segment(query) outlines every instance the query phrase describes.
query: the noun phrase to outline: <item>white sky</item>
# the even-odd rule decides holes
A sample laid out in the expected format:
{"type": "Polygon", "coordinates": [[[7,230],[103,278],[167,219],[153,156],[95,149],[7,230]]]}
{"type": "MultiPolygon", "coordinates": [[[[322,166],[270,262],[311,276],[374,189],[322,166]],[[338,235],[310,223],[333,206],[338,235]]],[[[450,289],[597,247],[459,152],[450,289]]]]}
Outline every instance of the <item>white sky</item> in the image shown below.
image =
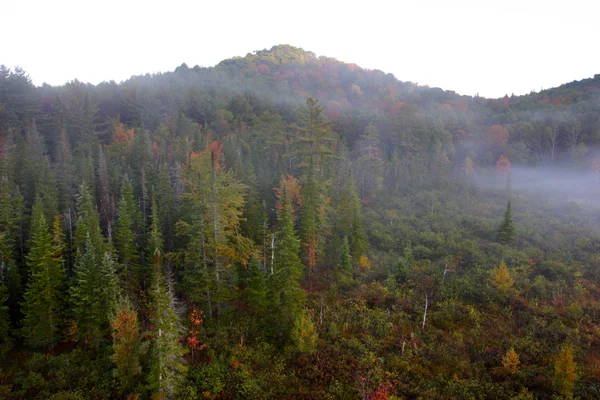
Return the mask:
{"type": "Polygon", "coordinates": [[[44,82],[56,85],[75,79],[96,84],[102,81],[122,81],[133,75],[173,70],[180,64],[211,66],[224,59],[281,44],[289,44],[363,67],[393,73],[398,79],[450,90],[463,94],[497,97],[512,93],[519,95],[600,74],[600,36],[600,1],[479,0],[341,1],[315,0],[279,1],[173,0],[160,2],[135,0],[74,1],[66,0],[6,0],[0,7],[0,64],[23,67],[38,86],[44,82]]]}

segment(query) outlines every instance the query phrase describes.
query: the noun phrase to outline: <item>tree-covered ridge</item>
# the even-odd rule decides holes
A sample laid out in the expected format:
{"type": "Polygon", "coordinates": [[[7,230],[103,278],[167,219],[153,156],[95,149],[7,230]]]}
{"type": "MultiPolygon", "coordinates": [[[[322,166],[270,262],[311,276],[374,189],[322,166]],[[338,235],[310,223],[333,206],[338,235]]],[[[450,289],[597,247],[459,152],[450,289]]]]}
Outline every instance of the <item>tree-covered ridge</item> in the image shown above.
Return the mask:
{"type": "Polygon", "coordinates": [[[34,87],[24,71],[0,68],[0,355],[0,392],[3,398],[413,398],[504,399],[597,398],[600,372],[600,339],[598,335],[600,235],[596,208],[524,191],[515,165],[560,167],[582,177],[593,194],[599,162],[594,153],[599,117],[595,78],[527,96],[493,100],[463,96],[398,81],[391,75],[361,68],[288,46],[277,46],[207,68],[181,66],[174,72],[93,86],[74,81],[60,87],[34,87]],[[555,103],[542,99],[568,96],[574,90],[583,94],[555,103]]]}

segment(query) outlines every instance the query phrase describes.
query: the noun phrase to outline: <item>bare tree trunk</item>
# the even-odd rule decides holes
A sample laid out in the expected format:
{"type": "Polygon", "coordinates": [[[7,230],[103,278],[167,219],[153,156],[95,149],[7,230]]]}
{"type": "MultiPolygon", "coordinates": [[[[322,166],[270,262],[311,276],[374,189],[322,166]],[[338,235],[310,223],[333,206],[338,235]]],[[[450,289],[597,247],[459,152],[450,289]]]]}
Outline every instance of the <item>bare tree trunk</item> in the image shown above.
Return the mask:
{"type": "Polygon", "coordinates": [[[275,234],[272,233],[271,238],[271,275],[273,275],[274,271],[275,250],[275,234]]]}
{"type": "Polygon", "coordinates": [[[428,303],[428,295],[426,291],[425,293],[425,306],[423,320],[422,327],[423,331],[425,328],[427,315],[428,303]]]}

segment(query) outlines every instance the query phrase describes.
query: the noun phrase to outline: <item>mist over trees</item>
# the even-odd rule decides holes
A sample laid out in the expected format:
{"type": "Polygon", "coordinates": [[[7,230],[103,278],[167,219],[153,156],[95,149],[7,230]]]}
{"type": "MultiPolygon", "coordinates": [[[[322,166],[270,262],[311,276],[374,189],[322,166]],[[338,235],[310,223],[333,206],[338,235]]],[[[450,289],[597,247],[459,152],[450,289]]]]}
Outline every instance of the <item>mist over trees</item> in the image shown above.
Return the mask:
{"type": "Polygon", "coordinates": [[[597,398],[600,392],[600,340],[597,318],[600,307],[600,222],[596,200],[600,182],[600,76],[525,96],[485,99],[399,81],[393,76],[284,45],[227,60],[211,68],[181,66],[172,72],[92,85],[73,80],[62,86],[33,86],[25,70],[0,66],[0,393],[2,398],[182,398],[303,398],[380,399],[407,398],[508,399],[597,398]]]}

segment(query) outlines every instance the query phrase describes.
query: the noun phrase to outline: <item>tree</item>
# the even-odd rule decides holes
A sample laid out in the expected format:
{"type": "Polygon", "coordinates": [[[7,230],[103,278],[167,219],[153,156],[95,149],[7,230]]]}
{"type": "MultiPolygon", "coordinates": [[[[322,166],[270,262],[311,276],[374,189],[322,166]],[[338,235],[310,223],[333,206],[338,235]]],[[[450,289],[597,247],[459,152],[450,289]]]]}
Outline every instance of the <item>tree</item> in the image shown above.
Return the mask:
{"type": "Polygon", "coordinates": [[[297,318],[301,315],[305,300],[305,294],[300,284],[303,274],[303,266],[299,257],[300,245],[295,233],[290,204],[284,186],[278,215],[279,225],[276,235],[276,244],[275,251],[274,272],[269,281],[269,290],[273,315],[277,324],[281,327],[281,334],[286,335],[292,328],[297,318]]]}
{"type": "Polygon", "coordinates": [[[517,374],[520,362],[519,357],[513,347],[502,357],[502,365],[505,369],[508,372],[512,375],[517,374]]]}
{"type": "Polygon", "coordinates": [[[498,267],[492,271],[492,277],[490,281],[492,285],[499,291],[504,294],[507,294],[512,288],[514,281],[510,276],[509,272],[503,260],[498,267]]]}
{"type": "Polygon", "coordinates": [[[571,349],[569,345],[562,346],[562,348],[555,362],[555,370],[554,381],[557,391],[566,398],[572,398],[575,381],[577,380],[575,363],[571,349]]]}
{"type": "Polygon", "coordinates": [[[503,147],[507,145],[509,134],[508,130],[504,127],[500,125],[492,125],[488,130],[488,140],[491,145],[499,147],[503,147]]]}
{"type": "Polygon", "coordinates": [[[343,241],[342,239],[341,253],[338,270],[338,275],[337,280],[343,285],[347,285],[352,282],[352,278],[353,268],[352,259],[350,253],[350,249],[349,242],[347,236],[344,236],[343,241]]]}
{"type": "Polygon", "coordinates": [[[70,292],[71,310],[77,326],[79,338],[87,343],[91,343],[97,348],[108,330],[109,322],[109,317],[112,313],[117,300],[118,288],[114,262],[110,254],[106,252],[101,262],[97,262],[96,250],[88,234],[84,252],[75,265],[73,281],[70,292]]]}
{"type": "Polygon", "coordinates": [[[110,321],[112,330],[113,344],[112,348],[113,350],[112,360],[116,367],[112,373],[119,381],[122,389],[125,391],[132,388],[137,378],[142,372],[140,359],[147,350],[147,342],[142,342],[142,338],[136,312],[128,299],[120,296],[115,312],[110,321]]]}
{"type": "Polygon", "coordinates": [[[291,334],[292,341],[295,345],[297,352],[302,353],[311,354],[315,352],[318,338],[316,328],[308,311],[304,309],[301,314],[296,317],[291,334]]]}
{"type": "Polygon", "coordinates": [[[10,326],[9,309],[6,304],[8,300],[9,296],[7,288],[1,280],[0,283],[0,357],[4,357],[7,351],[9,351],[12,346],[12,339],[10,336],[10,326]]]}
{"type": "Polygon", "coordinates": [[[161,256],[159,251],[155,251],[154,255],[153,278],[150,289],[151,309],[152,337],[149,382],[154,392],[169,399],[175,398],[177,390],[185,375],[186,368],[183,358],[186,349],[179,344],[180,330],[180,321],[175,309],[175,299],[171,289],[167,287],[161,268],[161,256]]]}
{"type": "Polygon", "coordinates": [[[135,292],[140,288],[139,281],[144,277],[140,270],[139,257],[139,253],[133,228],[133,219],[130,210],[129,204],[134,199],[123,196],[120,201],[117,214],[118,218],[114,233],[115,245],[118,255],[118,259],[120,263],[120,269],[119,274],[124,287],[131,292],[135,292]]]}
{"type": "Polygon", "coordinates": [[[514,239],[515,235],[515,228],[514,223],[512,217],[511,202],[509,199],[502,223],[501,224],[498,231],[498,238],[501,243],[507,244],[511,243],[514,239]]]}
{"type": "Polygon", "coordinates": [[[42,207],[42,200],[38,197],[34,205],[30,239],[30,251],[26,258],[30,272],[30,280],[25,293],[23,307],[24,318],[22,324],[22,330],[26,345],[33,347],[41,347],[50,348],[57,344],[60,338],[59,334],[62,321],[62,292],[64,281],[64,274],[62,254],[62,233],[58,219],[54,226],[54,240],[50,233],[42,207]]]}

